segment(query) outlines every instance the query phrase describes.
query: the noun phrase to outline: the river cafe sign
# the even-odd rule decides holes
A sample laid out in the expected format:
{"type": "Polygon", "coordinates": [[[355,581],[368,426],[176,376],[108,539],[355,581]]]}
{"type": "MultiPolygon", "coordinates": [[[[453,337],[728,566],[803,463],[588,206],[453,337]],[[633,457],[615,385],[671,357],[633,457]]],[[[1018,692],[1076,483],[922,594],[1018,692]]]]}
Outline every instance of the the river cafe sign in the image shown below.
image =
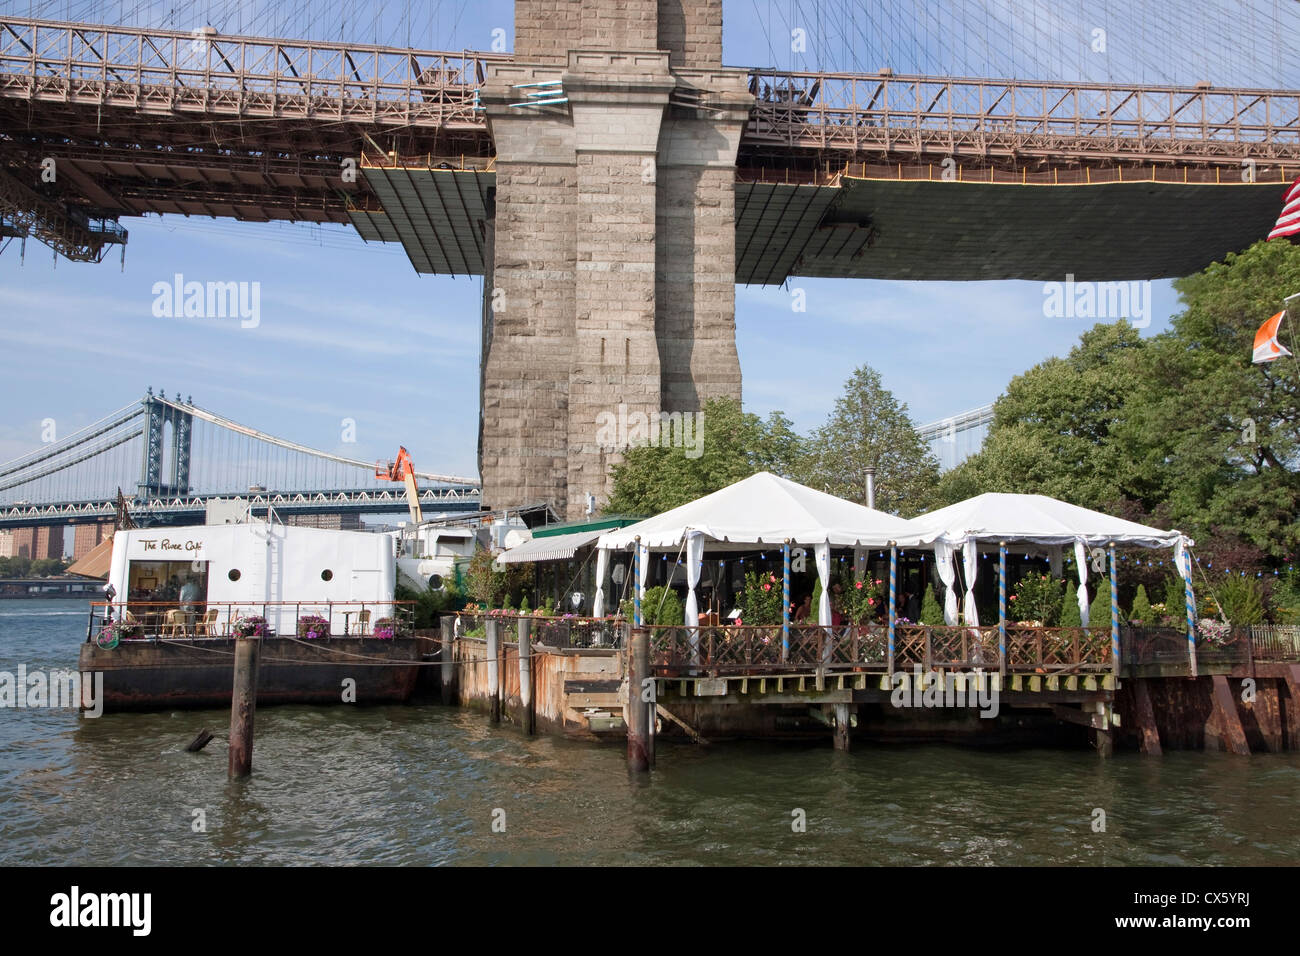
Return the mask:
{"type": "Polygon", "coordinates": [[[133,539],[127,557],[134,559],[159,560],[180,560],[193,561],[206,559],[203,540],[194,538],[170,538],[161,536],[149,538],[139,537],[133,539]]]}

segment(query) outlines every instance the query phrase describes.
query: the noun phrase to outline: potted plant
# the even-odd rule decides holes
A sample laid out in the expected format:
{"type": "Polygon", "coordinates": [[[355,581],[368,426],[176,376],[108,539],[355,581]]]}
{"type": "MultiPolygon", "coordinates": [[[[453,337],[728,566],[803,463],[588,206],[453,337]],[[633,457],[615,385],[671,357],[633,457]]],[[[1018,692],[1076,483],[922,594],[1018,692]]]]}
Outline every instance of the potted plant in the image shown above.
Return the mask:
{"type": "Polygon", "coordinates": [[[395,638],[397,632],[397,626],[393,617],[384,617],[376,620],[372,634],[374,638],[387,640],[395,638]]]}
{"type": "Polygon", "coordinates": [[[327,638],[330,634],[330,622],[320,615],[312,614],[303,616],[298,619],[298,637],[308,639],[327,638]]]}
{"type": "Polygon", "coordinates": [[[235,637],[262,637],[266,635],[267,627],[266,620],[262,615],[239,616],[231,625],[231,634],[235,637]]]}

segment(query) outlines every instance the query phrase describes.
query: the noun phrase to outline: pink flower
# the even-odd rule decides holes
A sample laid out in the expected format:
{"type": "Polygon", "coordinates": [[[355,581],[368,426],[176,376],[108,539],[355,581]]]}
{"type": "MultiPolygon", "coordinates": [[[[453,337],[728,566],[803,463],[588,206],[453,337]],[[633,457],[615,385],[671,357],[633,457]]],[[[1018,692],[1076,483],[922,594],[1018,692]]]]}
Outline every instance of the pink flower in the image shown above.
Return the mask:
{"type": "Polygon", "coordinates": [[[770,591],[771,589],[771,585],[766,583],[763,586],[763,590],[766,591],[770,591]]]}
{"type": "Polygon", "coordinates": [[[874,599],[870,598],[868,600],[868,606],[869,606],[873,607],[875,603],[874,599]]]}
{"type": "Polygon", "coordinates": [[[863,582],[859,580],[856,584],[855,587],[858,589],[862,589],[863,585],[863,582]]]}

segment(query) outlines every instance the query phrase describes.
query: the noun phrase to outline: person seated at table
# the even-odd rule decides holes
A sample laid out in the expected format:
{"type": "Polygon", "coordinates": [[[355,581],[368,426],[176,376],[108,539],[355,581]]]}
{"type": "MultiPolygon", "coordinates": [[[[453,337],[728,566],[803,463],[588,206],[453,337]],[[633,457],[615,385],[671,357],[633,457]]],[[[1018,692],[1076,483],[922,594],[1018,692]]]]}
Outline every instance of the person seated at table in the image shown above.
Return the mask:
{"type": "Polygon", "coordinates": [[[841,609],[842,605],[843,589],[840,583],[837,581],[831,585],[831,626],[838,626],[842,624],[842,613],[841,609]]]}
{"type": "Polygon", "coordinates": [[[808,622],[812,614],[811,599],[811,594],[806,594],[794,612],[794,619],[796,623],[804,623],[808,622]]]}

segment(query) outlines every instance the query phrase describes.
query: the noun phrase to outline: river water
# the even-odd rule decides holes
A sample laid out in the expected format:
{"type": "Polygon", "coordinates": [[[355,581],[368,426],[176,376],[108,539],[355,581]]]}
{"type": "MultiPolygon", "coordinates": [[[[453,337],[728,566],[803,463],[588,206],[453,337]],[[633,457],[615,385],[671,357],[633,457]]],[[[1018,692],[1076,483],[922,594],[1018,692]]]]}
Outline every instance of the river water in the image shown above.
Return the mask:
{"type": "MultiPolygon", "coordinates": [[[[523,736],[510,724],[491,729],[485,717],[430,703],[371,708],[268,707],[258,710],[253,778],[237,785],[226,782],[227,710],[110,714],[93,720],[62,710],[0,709],[0,864],[639,864],[1294,864],[1300,860],[1300,753],[1250,757],[1178,752],[1156,759],[1125,753],[1105,762],[1089,751],[1028,750],[990,751],[947,746],[860,746],[846,755],[823,745],[660,746],[657,770],[642,780],[627,775],[623,747],[523,736]],[[183,747],[205,726],[218,736],[202,753],[187,754],[183,747]],[[1093,832],[1094,810],[1105,812],[1106,832],[1093,832]],[[795,832],[796,810],[806,818],[806,832],[795,832]]],[[[0,671],[73,668],[86,629],[84,600],[0,600],[0,671]]]]}

